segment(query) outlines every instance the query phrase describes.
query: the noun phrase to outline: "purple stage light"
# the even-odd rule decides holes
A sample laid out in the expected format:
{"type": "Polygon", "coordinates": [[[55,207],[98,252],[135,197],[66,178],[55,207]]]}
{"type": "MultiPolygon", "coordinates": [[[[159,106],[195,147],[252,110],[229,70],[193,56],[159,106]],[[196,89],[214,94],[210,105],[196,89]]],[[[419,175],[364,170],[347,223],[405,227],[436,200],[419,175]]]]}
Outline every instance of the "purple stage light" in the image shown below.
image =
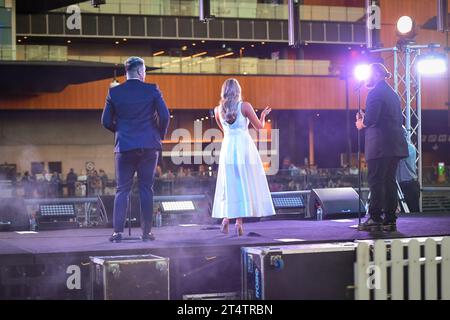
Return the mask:
{"type": "Polygon", "coordinates": [[[361,65],[357,65],[354,70],[354,77],[359,81],[363,81],[367,80],[370,76],[371,70],[369,65],[367,64],[359,64],[361,65]]]}

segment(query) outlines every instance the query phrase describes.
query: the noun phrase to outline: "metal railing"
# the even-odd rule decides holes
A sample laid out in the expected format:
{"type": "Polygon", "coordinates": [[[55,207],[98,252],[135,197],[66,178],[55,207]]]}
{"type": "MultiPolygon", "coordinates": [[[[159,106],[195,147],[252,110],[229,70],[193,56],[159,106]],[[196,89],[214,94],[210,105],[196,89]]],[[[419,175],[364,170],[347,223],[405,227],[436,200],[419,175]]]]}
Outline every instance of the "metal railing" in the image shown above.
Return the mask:
{"type": "MultiPolygon", "coordinates": [[[[199,12],[199,8],[198,1],[162,0],[108,0],[105,4],[95,8],[87,0],[79,4],[82,13],[119,14],[154,15],[163,16],[198,16],[199,12]]],[[[259,3],[255,0],[251,1],[233,0],[226,1],[218,0],[211,0],[211,14],[217,17],[224,18],[272,19],[283,20],[288,20],[288,9],[287,4],[269,4],[259,3]]],[[[360,20],[364,15],[364,7],[358,7],[316,6],[306,5],[302,5],[300,10],[301,14],[301,20],[316,21],[330,21],[353,22],[360,20]]],[[[67,8],[61,8],[53,11],[64,12],[67,8]]]]}
{"type": "MultiPolygon", "coordinates": [[[[327,76],[336,74],[332,70],[330,61],[326,60],[298,60],[276,59],[240,58],[234,58],[198,57],[188,56],[184,57],[162,56],[142,57],[148,66],[161,68],[150,72],[153,73],[170,73],[195,74],[199,73],[214,74],[240,74],[249,75],[253,74],[262,75],[306,75],[327,76]]],[[[122,64],[129,56],[79,56],[69,55],[67,60],[87,61],[91,61],[122,64]]]]}

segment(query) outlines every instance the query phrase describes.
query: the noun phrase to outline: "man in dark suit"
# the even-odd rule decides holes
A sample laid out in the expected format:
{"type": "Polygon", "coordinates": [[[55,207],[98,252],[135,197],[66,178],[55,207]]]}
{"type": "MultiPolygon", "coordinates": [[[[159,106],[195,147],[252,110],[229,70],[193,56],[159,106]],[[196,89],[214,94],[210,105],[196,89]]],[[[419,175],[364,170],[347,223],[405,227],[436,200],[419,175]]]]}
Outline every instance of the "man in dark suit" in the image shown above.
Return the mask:
{"type": "Polygon", "coordinates": [[[145,83],[146,71],[144,61],[137,57],[130,57],[125,63],[127,82],[110,89],[107,98],[101,121],[105,128],[115,133],[115,162],[117,187],[114,204],[114,231],[109,240],[113,242],[119,242],[122,238],[121,234],[124,228],[128,197],[129,197],[133,182],[133,178],[136,172],[138,177],[142,224],[143,233],[142,240],[154,240],[154,236],[151,232],[153,209],[153,179],[159,153],[162,149],[161,141],[166,133],[169,122],[169,112],[157,85],[145,83]]]}
{"type": "Polygon", "coordinates": [[[380,230],[391,231],[396,231],[396,212],[398,201],[397,197],[396,172],[399,160],[408,156],[408,147],[402,130],[403,117],[399,97],[386,81],[391,77],[385,66],[379,63],[370,65],[371,75],[366,82],[366,86],[371,89],[367,97],[365,113],[357,114],[356,126],[358,130],[365,129],[365,156],[368,167],[368,181],[370,190],[369,215],[368,219],[359,226],[359,230],[368,231],[376,231],[380,230]],[[381,217],[384,212],[384,219],[381,217]]]}

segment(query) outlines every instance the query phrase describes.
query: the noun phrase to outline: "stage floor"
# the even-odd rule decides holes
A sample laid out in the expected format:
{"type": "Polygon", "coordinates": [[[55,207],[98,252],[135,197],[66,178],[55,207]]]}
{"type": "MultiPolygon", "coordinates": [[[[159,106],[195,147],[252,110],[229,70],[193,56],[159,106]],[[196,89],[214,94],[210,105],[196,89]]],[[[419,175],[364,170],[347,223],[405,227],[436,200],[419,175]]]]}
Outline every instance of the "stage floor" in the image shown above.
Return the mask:
{"type": "MultiPolygon", "coordinates": [[[[29,234],[21,234],[17,232],[0,232],[0,256],[9,255],[63,254],[80,253],[95,255],[96,253],[117,251],[131,255],[133,250],[148,250],[152,252],[165,252],[180,249],[185,252],[190,250],[212,252],[218,248],[269,245],[278,245],[290,243],[341,242],[365,239],[436,236],[450,235],[450,214],[417,214],[401,216],[398,221],[398,231],[389,233],[383,232],[370,233],[358,231],[354,227],[357,223],[357,219],[313,221],[305,220],[277,220],[248,223],[244,225],[245,236],[239,237],[235,236],[233,226],[230,224],[230,235],[222,235],[219,230],[219,225],[201,225],[169,226],[152,229],[157,239],[154,241],[144,242],[137,240],[124,241],[120,243],[110,243],[108,239],[111,233],[111,229],[93,228],[47,231],[29,234]]],[[[140,236],[140,229],[132,228],[132,236],[140,236]]],[[[124,234],[128,236],[128,228],[124,234]]]]}
{"type": "MultiPolygon", "coordinates": [[[[450,214],[421,214],[402,216],[398,221],[398,232],[389,233],[379,232],[375,233],[361,232],[356,230],[357,219],[316,221],[300,220],[274,220],[248,223],[244,225],[245,235],[241,237],[235,236],[231,225],[229,235],[220,234],[219,225],[168,226],[154,229],[156,240],[148,242],[138,240],[124,241],[120,243],[111,243],[107,240],[113,230],[102,228],[83,228],[67,230],[44,231],[30,234],[21,234],[17,232],[0,232],[0,299],[92,299],[91,288],[90,256],[107,256],[153,254],[170,259],[170,299],[183,299],[187,295],[223,293],[239,293],[241,289],[241,248],[248,246],[276,246],[305,243],[334,242],[345,242],[365,239],[440,236],[450,235],[450,214]],[[67,283],[69,267],[80,267],[81,288],[77,290],[68,290],[67,283]]],[[[140,236],[140,230],[135,227],[132,231],[133,236],[140,236]]]]}

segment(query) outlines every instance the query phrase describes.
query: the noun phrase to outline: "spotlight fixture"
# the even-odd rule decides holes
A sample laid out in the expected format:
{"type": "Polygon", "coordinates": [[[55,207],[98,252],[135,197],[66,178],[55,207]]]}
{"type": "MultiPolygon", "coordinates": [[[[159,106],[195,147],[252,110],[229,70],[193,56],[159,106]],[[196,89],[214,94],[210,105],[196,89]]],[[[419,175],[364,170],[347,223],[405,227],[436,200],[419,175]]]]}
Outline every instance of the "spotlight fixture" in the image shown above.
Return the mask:
{"type": "Polygon", "coordinates": [[[413,21],[411,17],[407,16],[404,16],[400,17],[397,23],[397,29],[399,33],[403,34],[407,34],[412,31],[413,27],[413,21]]]}
{"type": "Polygon", "coordinates": [[[367,64],[359,64],[361,65],[357,65],[354,70],[354,77],[359,81],[363,81],[367,80],[370,76],[370,74],[371,70],[369,65],[367,64]]]}
{"type": "Polygon", "coordinates": [[[403,16],[398,19],[396,27],[397,27],[397,34],[399,38],[398,44],[401,46],[402,45],[414,43],[416,35],[417,35],[414,21],[411,17],[407,16],[403,16]]]}
{"type": "Polygon", "coordinates": [[[424,76],[430,76],[444,74],[447,70],[447,61],[446,56],[435,52],[431,52],[420,57],[417,63],[417,69],[420,74],[424,76]]]}
{"type": "Polygon", "coordinates": [[[106,4],[106,0],[91,0],[91,5],[95,8],[99,8],[100,5],[106,4]]]}

